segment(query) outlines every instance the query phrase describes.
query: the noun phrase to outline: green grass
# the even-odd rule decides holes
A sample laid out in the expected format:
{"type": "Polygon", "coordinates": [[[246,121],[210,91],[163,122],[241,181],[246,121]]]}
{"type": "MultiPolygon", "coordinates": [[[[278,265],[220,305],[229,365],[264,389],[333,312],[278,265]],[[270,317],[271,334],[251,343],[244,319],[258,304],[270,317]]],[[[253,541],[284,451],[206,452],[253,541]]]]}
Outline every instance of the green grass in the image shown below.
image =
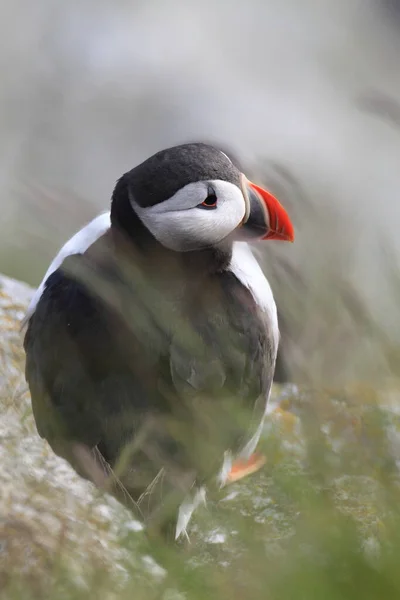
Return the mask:
{"type": "MultiPolygon", "coordinates": [[[[191,545],[177,548],[163,547],[161,540],[150,544],[130,514],[110,497],[104,497],[53,454],[36,433],[22,372],[23,361],[16,321],[22,309],[2,295],[1,316],[0,488],[0,597],[12,600],[27,599],[171,599],[183,594],[189,599],[304,600],[396,599],[400,597],[400,485],[398,463],[400,456],[400,415],[397,411],[400,387],[396,379],[396,348],[388,343],[387,337],[374,335],[375,349],[389,367],[385,385],[382,378],[378,387],[366,381],[329,388],[319,385],[275,387],[273,400],[279,408],[269,414],[261,447],[268,461],[261,471],[225,489],[197,513],[190,530],[191,545]],[[166,569],[155,568],[149,557],[156,556],[166,569]]],[[[360,322],[376,332],[376,323],[359,313],[360,322]]]]}

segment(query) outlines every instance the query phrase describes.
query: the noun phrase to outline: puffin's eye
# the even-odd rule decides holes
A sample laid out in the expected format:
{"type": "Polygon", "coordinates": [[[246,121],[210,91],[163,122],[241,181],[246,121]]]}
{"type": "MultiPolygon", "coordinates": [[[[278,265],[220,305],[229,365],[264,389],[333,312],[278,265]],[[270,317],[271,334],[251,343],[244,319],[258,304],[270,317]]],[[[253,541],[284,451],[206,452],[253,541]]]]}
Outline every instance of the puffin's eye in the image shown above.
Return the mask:
{"type": "Polygon", "coordinates": [[[212,193],[207,196],[207,197],[202,203],[197,206],[200,208],[211,209],[215,209],[217,206],[217,195],[216,197],[215,193],[212,193]]]}

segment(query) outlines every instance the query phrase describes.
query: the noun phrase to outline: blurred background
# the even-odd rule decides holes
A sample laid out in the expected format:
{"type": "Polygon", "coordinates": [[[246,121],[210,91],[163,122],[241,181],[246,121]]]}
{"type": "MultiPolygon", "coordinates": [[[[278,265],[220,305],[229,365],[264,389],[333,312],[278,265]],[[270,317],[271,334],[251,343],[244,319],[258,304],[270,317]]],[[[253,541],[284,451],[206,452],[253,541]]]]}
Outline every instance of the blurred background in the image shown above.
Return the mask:
{"type": "Polygon", "coordinates": [[[67,2],[3,0],[0,9],[1,56],[0,271],[37,286],[60,244],[98,212],[108,208],[115,179],[161,147],[197,140],[214,142],[237,157],[245,172],[274,191],[289,211],[298,232],[295,245],[266,244],[261,250],[263,265],[270,278],[280,310],[283,338],[278,377],[333,386],[363,379],[384,380],[396,375],[400,330],[398,317],[399,283],[398,279],[400,206],[398,195],[400,180],[400,2],[396,0],[252,0],[246,2],[169,0],[138,1],[71,0],[67,2]]]}

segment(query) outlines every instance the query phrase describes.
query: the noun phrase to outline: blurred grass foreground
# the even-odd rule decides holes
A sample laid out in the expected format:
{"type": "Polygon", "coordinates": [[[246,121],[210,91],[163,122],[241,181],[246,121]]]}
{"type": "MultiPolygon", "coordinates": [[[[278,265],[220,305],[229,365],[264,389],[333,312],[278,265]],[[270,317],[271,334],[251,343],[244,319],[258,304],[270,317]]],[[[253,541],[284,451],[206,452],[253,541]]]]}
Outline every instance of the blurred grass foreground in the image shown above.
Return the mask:
{"type": "MultiPolygon", "coordinates": [[[[367,331],[380,361],[387,365],[378,386],[370,382],[325,386],[309,372],[302,384],[275,385],[261,447],[268,460],[263,470],[228,488],[197,512],[189,531],[191,544],[186,548],[163,547],[163,541],[148,543],[141,524],[111,496],[102,494],[89,483],[78,477],[65,461],[56,457],[36,432],[23,373],[24,358],[21,348],[19,323],[32,289],[3,277],[0,295],[1,363],[0,476],[0,597],[17,599],[144,598],[292,599],[400,598],[400,490],[399,471],[400,447],[400,421],[395,373],[397,355],[386,334],[378,335],[376,323],[357,304],[357,297],[344,287],[335,298],[335,306],[325,305],[336,311],[339,299],[356,314],[362,332],[367,331]]],[[[321,345],[318,352],[332,350],[321,345]]]]}

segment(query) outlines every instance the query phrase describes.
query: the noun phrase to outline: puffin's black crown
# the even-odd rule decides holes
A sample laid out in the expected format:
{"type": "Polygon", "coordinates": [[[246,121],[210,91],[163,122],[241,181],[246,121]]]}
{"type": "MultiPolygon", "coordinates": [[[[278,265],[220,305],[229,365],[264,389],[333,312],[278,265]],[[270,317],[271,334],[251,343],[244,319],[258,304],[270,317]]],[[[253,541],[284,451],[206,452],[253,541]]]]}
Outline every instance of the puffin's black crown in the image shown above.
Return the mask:
{"type": "Polygon", "coordinates": [[[130,192],[141,207],[151,207],[168,199],[187,184],[204,180],[217,179],[227,181],[240,186],[240,172],[222,152],[214,147],[203,143],[192,143],[172,147],[158,152],[124,175],[122,179],[124,186],[128,185],[130,192]]]}

